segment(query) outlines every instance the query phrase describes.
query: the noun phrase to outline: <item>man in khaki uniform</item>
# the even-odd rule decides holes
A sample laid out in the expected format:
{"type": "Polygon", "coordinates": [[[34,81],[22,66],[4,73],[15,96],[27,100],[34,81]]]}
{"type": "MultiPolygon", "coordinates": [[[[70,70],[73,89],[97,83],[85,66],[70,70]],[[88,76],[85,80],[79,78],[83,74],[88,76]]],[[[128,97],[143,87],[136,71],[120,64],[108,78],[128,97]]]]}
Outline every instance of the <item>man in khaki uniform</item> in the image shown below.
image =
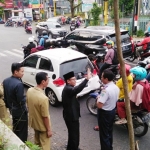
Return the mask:
{"type": "Polygon", "coordinates": [[[49,79],[46,72],[40,72],[36,74],[36,78],[37,86],[35,87],[30,88],[27,92],[27,103],[29,114],[29,125],[34,129],[35,133],[35,144],[39,145],[44,150],[50,150],[50,138],[52,135],[50,124],[49,106],[48,99],[43,90],[48,85],[49,79]]]}

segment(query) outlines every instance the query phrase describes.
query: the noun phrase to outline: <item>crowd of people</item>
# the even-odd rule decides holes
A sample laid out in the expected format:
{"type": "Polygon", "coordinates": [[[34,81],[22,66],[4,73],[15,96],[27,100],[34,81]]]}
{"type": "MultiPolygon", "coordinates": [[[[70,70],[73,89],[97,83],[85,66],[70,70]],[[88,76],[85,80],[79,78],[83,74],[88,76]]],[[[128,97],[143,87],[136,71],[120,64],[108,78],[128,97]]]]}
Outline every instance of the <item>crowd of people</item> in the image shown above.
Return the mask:
{"type": "MultiPolygon", "coordinates": [[[[0,87],[0,118],[7,124],[11,123],[5,121],[9,115],[7,111],[7,107],[12,117],[13,132],[24,142],[27,141],[28,133],[28,123],[34,130],[34,138],[35,144],[39,145],[44,150],[49,150],[51,146],[50,145],[50,139],[52,136],[52,132],[50,119],[48,98],[45,94],[44,90],[47,86],[50,80],[47,73],[43,72],[37,73],[35,78],[37,85],[27,90],[26,97],[24,94],[24,87],[21,79],[24,74],[24,69],[22,63],[13,63],[11,67],[12,76],[5,79],[0,87]]],[[[116,113],[116,109],[120,119],[114,123],[117,124],[123,124],[127,123],[126,115],[125,110],[125,99],[122,78],[120,78],[115,84],[114,79],[114,75],[112,71],[107,68],[113,63],[114,52],[112,40],[105,43],[108,47],[108,51],[104,59],[104,64],[101,65],[101,67],[97,66],[93,57],[90,58],[95,68],[99,74],[100,79],[103,83],[103,87],[100,94],[98,95],[97,100],[98,115],[97,119],[98,121],[98,125],[95,130],[99,131],[101,150],[113,150],[113,126],[114,120],[116,113]]],[[[84,88],[92,76],[91,70],[88,67],[87,74],[83,82],[76,87],[76,79],[73,71],[69,72],[63,75],[66,84],[62,92],[62,102],[63,112],[62,112],[64,121],[68,130],[68,137],[67,150],[80,150],[79,146],[80,138],[80,126],[79,119],[81,115],[80,112],[80,104],[77,98],[77,94],[81,92],[84,88]]],[[[131,68],[128,64],[125,64],[126,74],[128,85],[129,96],[131,103],[131,109],[137,110],[144,109],[150,111],[149,105],[147,105],[147,102],[143,96],[143,94],[146,90],[145,91],[145,86],[150,86],[146,79],[147,73],[145,69],[139,66],[131,68]]],[[[27,47],[30,49],[35,47],[32,40],[27,47]]],[[[40,39],[40,45],[44,44],[44,39],[40,39]]],[[[120,76],[123,73],[120,71],[120,76]]],[[[120,69],[120,64],[119,66],[119,71],[120,69]]]]}

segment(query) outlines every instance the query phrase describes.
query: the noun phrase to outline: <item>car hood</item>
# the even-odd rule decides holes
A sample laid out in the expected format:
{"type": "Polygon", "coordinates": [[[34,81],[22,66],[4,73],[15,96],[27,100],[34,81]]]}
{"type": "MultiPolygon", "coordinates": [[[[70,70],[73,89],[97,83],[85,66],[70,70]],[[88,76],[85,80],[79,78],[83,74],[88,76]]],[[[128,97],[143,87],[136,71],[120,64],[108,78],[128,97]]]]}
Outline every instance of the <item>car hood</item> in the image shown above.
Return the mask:
{"type": "Polygon", "coordinates": [[[65,28],[54,28],[52,29],[53,28],[49,29],[49,31],[54,32],[67,31],[65,28]]]}

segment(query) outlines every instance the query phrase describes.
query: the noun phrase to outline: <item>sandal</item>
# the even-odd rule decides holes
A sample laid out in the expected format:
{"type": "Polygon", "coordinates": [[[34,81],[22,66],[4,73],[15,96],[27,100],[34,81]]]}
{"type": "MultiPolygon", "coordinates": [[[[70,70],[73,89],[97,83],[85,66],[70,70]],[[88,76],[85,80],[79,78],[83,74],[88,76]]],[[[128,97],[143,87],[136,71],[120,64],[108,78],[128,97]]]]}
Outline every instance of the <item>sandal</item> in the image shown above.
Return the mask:
{"type": "Polygon", "coordinates": [[[125,124],[127,123],[127,120],[125,119],[121,119],[117,121],[114,123],[118,125],[125,124]]]}
{"type": "Polygon", "coordinates": [[[96,131],[99,131],[99,126],[95,126],[93,129],[96,131]]]}

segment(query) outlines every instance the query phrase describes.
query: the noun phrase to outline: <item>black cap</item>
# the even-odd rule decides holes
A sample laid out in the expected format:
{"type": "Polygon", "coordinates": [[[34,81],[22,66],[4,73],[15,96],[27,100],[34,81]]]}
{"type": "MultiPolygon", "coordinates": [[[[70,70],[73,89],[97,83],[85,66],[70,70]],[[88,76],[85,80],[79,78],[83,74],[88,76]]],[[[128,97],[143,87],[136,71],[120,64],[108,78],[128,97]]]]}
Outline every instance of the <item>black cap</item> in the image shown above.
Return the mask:
{"type": "Polygon", "coordinates": [[[72,70],[71,72],[67,72],[69,73],[63,75],[64,79],[67,80],[73,77],[74,77],[74,72],[72,70]]]}

